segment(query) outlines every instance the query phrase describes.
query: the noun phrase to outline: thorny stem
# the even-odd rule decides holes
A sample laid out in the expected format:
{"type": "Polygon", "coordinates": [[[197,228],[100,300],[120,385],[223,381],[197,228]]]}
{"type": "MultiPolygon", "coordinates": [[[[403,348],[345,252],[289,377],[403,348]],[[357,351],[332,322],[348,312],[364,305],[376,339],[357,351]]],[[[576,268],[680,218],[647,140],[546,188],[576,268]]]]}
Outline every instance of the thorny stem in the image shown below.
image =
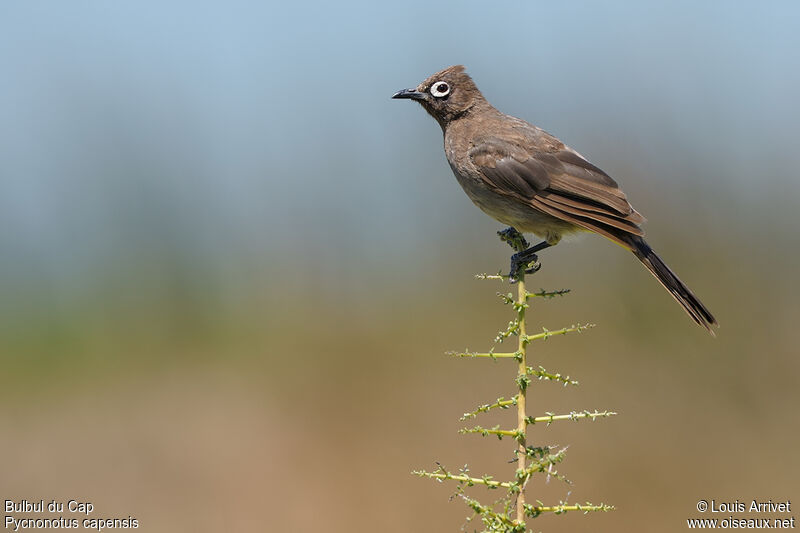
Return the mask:
{"type": "MultiPolygon", "coordinates": [[[[525,285],[524,271],[519,274],[517,307],[519,327],[518,346],[519,362],[519,371],[518,376],[519,392],[517,398],[517,415],[518,423],[517,428],[518,456],[518,468],[521,473],[526,471],[526,432],[528,424],[526,410],[527,382],[527,351],[528,341],[526,330],[525,312],[527,305],[527,293],[525,285]]],[[[522,524],[525,518],[525,487],[527,479],[521,480],[521,485],[516,504],[516,522],[522,524]]]]}
{"type": "Polygon", "coordinates": [[[518,358],[520,354],[516,353],[512,353],[478,352],[448,352],[448,355],[464,358],[469,357],[484,357],[496,359],[509,358],[518,358]]]}
{"type": "MultiPolygon", "coordinates": [[[[584,419],[594,421],[599,418],[606,418],[618,414],[612,411],[597,411],[591,412],[587,410],[582,412],[572,412],[568,414],[556,415],[552,413],[548,413],[544,416],[533,417],[533,416],[526,417],[526,423],[529,425],[544,423],[548,426],[554,422],[559,421],[578,421],[584,419]]],[[[484,436],[493,435],[500,437],[511,437],[517,439],[521,436],[519,429],[507,430],[500,429],[499,425],[491,428],[477,425],[471,428],[463,428],[458,431],[463,434],[480,434],[484,436]]],[[[477,410],[470,413],[465,413],[461,420],[475,417],[478,413],[485,412],[494,407],[506,408],[512,405],[516,405],[516,399],[508,400],[499,401],[494,404],[481,406],[477,410]]]]}
{"type": "MultiPolygon", "coordinates": [[[[518,337],[517,351],[511,352],[495,352],[493,348],[487,352],[448,352],[452,356],[498,359],[514,359],[518,363],[517,394],[508,399],[500,397],[493,403],[482,405],[470,413],[465,413],[461,420],[465,420],[494,409],[507,409],[517,406],[517,425],[515,429],[500,429],[499,425],[492,428],[478,426],[460,429],[460,433],[479,433],[483,435],[493,435],[499,438],[510,437],[517,442],[515,480],[508,482],[494,480],[491,476],[471,477],[466,466],[456,476],[440,465],[437,472],[415,471],[414,474],[439,481],[452,480],[459,484],[456,494],[463,498],[491,531],[510,533],[521,533],[527,530],[525,518],[534,518],[543,513],[563,514],[568,511],[607,511],[615,508],[604,504],[594,505],[589,502],[582,504],[569,504],[563,501],[556,505],[547,506],[538,501],[534,504],[526,503],[526,484],[534,474],[543,472],[565,482],[571,482],[551,467],[562,460],[566,447],[552,454],[549,448],[527,447],[527,426],[540,423],[548,425],[561,420],[594,420],[615,415],[613,411],[584,411],[558,415],[548,412],[543,416],[527,416],[527,391],[534,379],[541,379],[576,385],[569,377],[550,373],[541,367],[533,368],[527,365],[527,347],[533,340],[546,340],[552,336],[583,331],[594,324],[579,324],[553,331],[543,328],[542,333],[527,335],[526,310],[530,299],[536,297],[550,298],[566,294],[569,290],[527,292],[524,269],[517,273],[517,295],[497,293],[505,303],[511,305],[518,315],[495,339],[496,344],[513,335],[518,337]],[[475,485],[482,485],[489,489],[506,488],[508,496],[488,506],[466,496],[464,489],[475,485]],[[500,511],[495,508],[500,503],[504,504],[500,511]]],[[[479,279],[509,280],[511,276],[480,274],[479,279]]],[[[516,245],[504,238],[519,253],[522,240],[516,245]]]]}
{"type": "Polygon", "coordinates": [[[528,506],[527,514],[532,517],[535,517],[544,512],[552,512],[555,514],[563,514],[569,511],[580,511],[584,513],[600,511],[605,512],[616,509],[613,505],[604,504],[602,503],[595,505],[588,502],[584,504],[576,504],[570,505],[562,503],[562,504],[555,506],[528,506]]]}
{"type": "Polygon", "coordinates": [[[433,479],[438,479],[442,480],[449,479],[466,483],[471,485],[478,484],[484,485],[490,488],[499,488],[497,487],[510,488],[513,483],[496,481],[489,478],[477,478],[464,475],[454,475],[448,472],[435,472],[415,471],[413,473],[421,477],[427,477],[433,479]]]}

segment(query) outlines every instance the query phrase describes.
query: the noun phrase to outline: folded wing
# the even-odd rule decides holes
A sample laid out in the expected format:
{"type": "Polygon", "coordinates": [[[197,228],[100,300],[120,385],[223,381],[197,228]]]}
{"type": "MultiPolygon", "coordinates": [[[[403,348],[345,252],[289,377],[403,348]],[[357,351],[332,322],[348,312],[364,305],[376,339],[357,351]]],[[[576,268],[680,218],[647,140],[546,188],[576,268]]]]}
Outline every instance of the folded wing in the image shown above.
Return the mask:
{"type": "Polygon", "coordinates": [[[605,236],[626,247],[630,247],[626,235],[644,235],[639,225],[645,220],[629,203],[615,181],[604,172],[567,147],[547,145],[546,150],[532,150],[510,140],[506,140],[495,137],[486,137],[477,142],[469,152],[470,159],[478,169],[487,186],[499,194],[513,198],[543,212],[605,236]]]}

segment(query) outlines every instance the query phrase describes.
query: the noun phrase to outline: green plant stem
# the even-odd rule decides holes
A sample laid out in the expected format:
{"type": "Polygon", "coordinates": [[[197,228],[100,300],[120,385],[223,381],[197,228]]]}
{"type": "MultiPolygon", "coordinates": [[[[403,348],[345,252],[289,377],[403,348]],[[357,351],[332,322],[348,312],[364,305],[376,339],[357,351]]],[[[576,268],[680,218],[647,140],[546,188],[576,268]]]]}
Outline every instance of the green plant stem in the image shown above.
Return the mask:
{"type": "Polygon", "coordinates": [[[586,504],[575,504],[571,505],[563,504],[555,506],[528,506],[528,516],[535,517],[542,513],[551,512],[557,514],[562,514],[571,511],[580,511],[585,514],[589,512],[605,512],[616,509],[613,505],[601,504],[595,505],[587,502],[586,504]]]}
{"type": "MultiPolygon", "coordinates": [[[[414,471],[415,475],[440,481],[452,480],[458,484],[455,495],[463,498],[485,525],[487,532],[522,533],[528,530],[525,521],[546,513],[559,515],[571,511],[591,512],[612,510],[613,506],[586,502],[582,504],[570,504],[563,500],[556,505],[546,505],[536,499],[535,504],[526,503],[526,485],[534,475],[543,474],[571,485],[570,481],[553,467],[562,462],[567,448],[527,446],[527,430],[529,425],[540,424],[548,425],[558,421],[594,420],[615,415],[614,411],[573,411],[567,414],[545,412],[543,416],[527,416],[527,393],[534,380],[554,381],[566,385],[577,385],[578,382],[565,375],[549,372],[540,366],[528,366],[528,346],[534,341],[581,331],[594,326],[593,324],[578,324],[552,331],[545,328],[539,333],[528,335],[526,316],[529,301],[535,297],[550,298],[566,294],[569,290],[527,292],[524,274],[520,273],[515,296],[512,291],[498,294],[503,303],[512,307],[517,314],[495,338],[495,345],[516,335],[518,340],[517,350],[512,352],[495,352],[493,348],[485,352],[447,352],[452,356],[463,358],[514,359],[518,365],[516,384],[519,391],[510,398],[500,397],[490,403],[480,405],[474,410],[463,415],[460,420],[467,420],[496,409],[510,409],[517,406],[517,426],[502,430],[499,424],[489,429],[479,425],[459,430],[463,434],[479,434],[483,436],[494,436],[499,439],[512,438],[516,442],[515,476],[512,481],[499,481],[488,475],[473,478],[466,464],[456,476],[437,462],[438,469],[432,472],[414,471]],[[484,505],[467,495],[467,490],[479,484],[491,490],[505,489],[505,496],[489,505],[484,505]]],[[[482,274],[478,278],[510,281],[509,276],[482,274]]],[[[512,245],[517,252],[522,250],[512,245]]]]}
{"type": "MultiPolygon", "coordinates": [[[[525,311],[527,306],[527,291],[525,285],[524,272],[520,274],[518,285],[518,303],[517,307],[519,327],[518,346],[517,354],[519,354],[518,362],[519,368],[518,372],[519,392],[517,396],[517,417],[518,421],[516,438],[518,443],[518,470],[524,473],[526,469],[526,434],[528,422],[526,411],[527,389],[527,382],[521,379],[527,377],[527,354],[528,338],[526,331],[525,311]]],[[[525,480],[520,480],[520,491],[517,497],[516,508],[516,522],[520,524],[524,522],[525,516],[525,480]]]]}
{"type": "Polygon", "coordinates": [[[497,428],[486,428],[479,426],[471,428],[464,428],[458,431],[463,434],[469,434],[473,433],[480,434],[484,436],[491,435],[502,437],[507,436],[519,440],[522,436],[518,429],[512,430],[504,430],[497,428]]]}
{"type": "Polygon", "coordinates": [[[498,359],[501,358],[518,358],[520,354],[516,353],[511,353],[477,352],[452,352],[448,354],[455,357],[459,357],[463,358],[468,357],[482,357],[498,359]]]}
{"type": "Polygon", "coordinates": [[[506,482],[502,482],[486,479],[471,477],[464,475],[455,475],[448,473],[440,473],[420,471],[412,472],[421,477],[427,477],[433,479],[450,479],[471,484],[480,484],[491,488],[495,488],[499,487],[508,488],[512,486],[512,483],[506,482]]]}
{"type": "Polygon", "coordinates": [[[537,334],[528,336],[527,339],[529,341],[543,339],[545,340],[552,336],[561,335],[573,332],[581,332],[586,329],[594,327],[596,325],[588,323],[584,325],[580,325],[580,324],[558,330],[553,331],[545,330],[544,332],[537,334]]]}
{"type": "Polygon", "coordinates": [[[506,409],[517,404],[516,394],[515,396],[508,400],[500,398],[493,404],[485,404],[480,406],[471,412],[465,414],[459,419],[463,421],[468,419],[477,417],[478,414],[487,412],[492,409],[498,408],[502,409],[506,409]]]}
{"type": "Polygon", "coordinates": [[[569,414],[557,415],[549,414],[545,416],[533,417],[528,418],[528,424],[544,423],[549,424],[556,421],[567,420],[577,421],[581,419],[591,419],[592,421],[598,418],[608,417],[616,415],[618,413],[612,411],[594,412],[585,411],[583,412],[573,412],[569,414]]]}

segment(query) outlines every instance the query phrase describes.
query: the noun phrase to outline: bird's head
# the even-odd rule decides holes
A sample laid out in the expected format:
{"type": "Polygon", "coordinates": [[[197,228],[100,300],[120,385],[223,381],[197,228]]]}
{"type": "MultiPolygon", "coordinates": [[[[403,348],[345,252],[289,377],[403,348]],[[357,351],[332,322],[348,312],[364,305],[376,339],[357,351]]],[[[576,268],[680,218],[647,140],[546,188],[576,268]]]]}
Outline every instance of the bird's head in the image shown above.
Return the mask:
{"type": "Polygon", "coordinates": [[[431,115],[444,127],[451,121],[465,114],[477,105],[486,102],[478,89],[461,64],[447,68],[431,76],[422,82],[414,89],[403,89],[394,94],[391,98],[398,99],[410,99],[418,101],[425,109],[431,115]]]}

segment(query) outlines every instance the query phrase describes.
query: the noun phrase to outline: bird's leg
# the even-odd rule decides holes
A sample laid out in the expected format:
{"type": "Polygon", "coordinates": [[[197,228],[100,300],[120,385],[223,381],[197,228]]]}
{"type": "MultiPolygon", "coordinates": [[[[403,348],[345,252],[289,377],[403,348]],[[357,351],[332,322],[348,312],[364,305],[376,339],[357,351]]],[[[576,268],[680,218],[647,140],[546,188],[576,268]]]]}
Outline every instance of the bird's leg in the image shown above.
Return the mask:
{"type": "Polygon", "coordinates": [[[507,243],[517,252],[522,252],[528,248],[529,244],[522,234],[513,227],[509,227],[503,230],[497,232],[502,241],[507,243]]]}
{"type": "Polygon", "coordinates": [[[519,280],[520,272],[523,271],[528,274],[538,271],[541,265],[537,263],[532,267],[529,268],[530,264],[535,262],[539,259],[535,253],[553,245],[545,241],[543,241],[537,244],[512,255],[510,267],[509,278],[509,283],[515,283],[519,280]]]}

